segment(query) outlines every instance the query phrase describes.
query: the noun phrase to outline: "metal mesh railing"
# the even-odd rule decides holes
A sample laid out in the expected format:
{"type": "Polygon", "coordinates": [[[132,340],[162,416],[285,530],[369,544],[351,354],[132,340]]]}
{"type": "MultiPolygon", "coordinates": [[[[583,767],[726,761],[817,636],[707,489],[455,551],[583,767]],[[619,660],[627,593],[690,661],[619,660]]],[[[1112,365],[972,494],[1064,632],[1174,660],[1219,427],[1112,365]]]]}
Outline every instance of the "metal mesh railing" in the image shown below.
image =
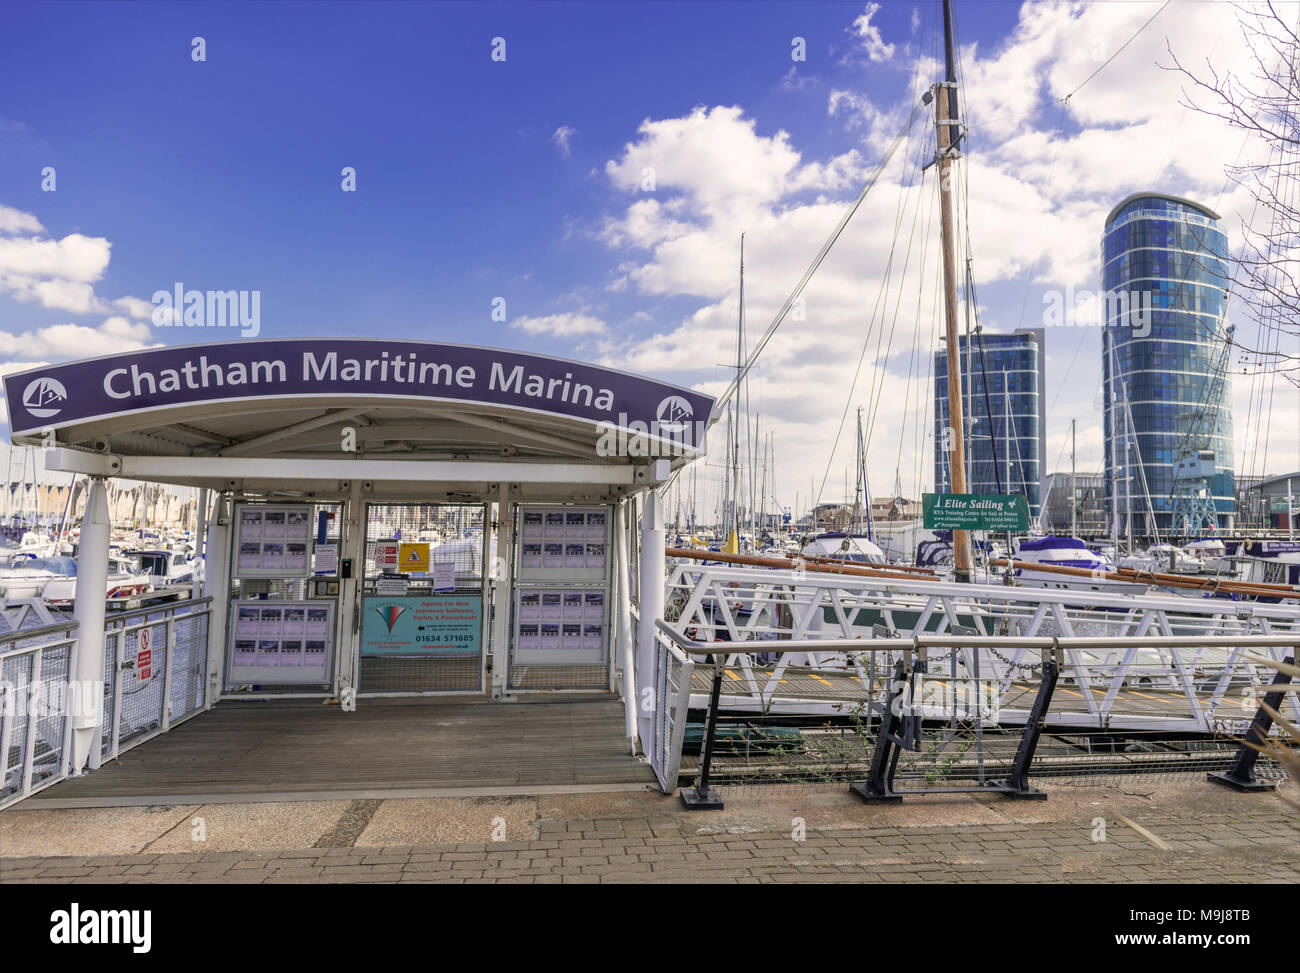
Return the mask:
{"type": "MultiPolygon", "coordinates": [[[[716,799],[707,784],[848,781],[868,799],[891,799],[908,792],[947,793],[988,791],[1026,795],[1031,776],[1066,780],[1139,775],[1214,774],[1232,786],[1250,786],[1252,769],[1242,762],[1243,745],[1238,731],[1172,730],[1153,716],[1148,727],[1079,728],[1071,714],[1052,711],[1054,693],[1082,694],[1065,686],[1066,657],[1106,641],[1085,637],[1005,638],[999,642],[1006,652],[1032,651],[1039,662],[1007,695],[998,676],[971,677],[960,667],[962,649],[984,648],[998,639],[968,634],[922,635],[906,640],[886,638],[774,640],[770,654],[758,650],[754,641],[697,643],[675,631],[672,623],[658,622],[658,631],[689,657],[702,659],[693,672],[697,701],[708,686],[708,713],[697,702],[682,740],[681,773],[695,775],[692,800],[716,799]],[[860,695],[841,694],[828,669],[785,667],[762,657],[799,658],[818,645],[849,653],[860,695]],[[745,714],[719,712],[718,702],[728,682],[740,688],[765,677],[772,683],[814,680],[822,685],[775,688],[788,698],[769,696],[763,711],[745,714]],[[863,661],[878,655],[894,664],[874,666],[870,677],[862,671],[863,661]],[[826,705],[819,714],[809,714],[804,702],[819,695],[826,705]],[[1007,703],[1020,707],[1010,726],[1001,721],[1007,703]],[[753,658],[761,662],[742,669],[737,662],[753,658]]],[[[1248,653],[1293,652],[1299,639],[1288,635],[1140,636],[1117,640],[1108,647],[1129,657],[1138,650],[1164,651],[1191,644],[1217,648],[1229,642],[1248,653]]],[[[1265,691],[1274,708],[1295,691],[1281,665],[1265,691]]],[[[1269,732],[1256,696],[1242,697],[1255,715],[1250,734],[1269,732]]],[[[1254,767],[1260,777],[1281,774],[1277,761],[1261,757],[1254,767]]],[[[1272,738],[1279,748],[1288,745],[1283,733],[1272,738]]]]}
{"type": "MultiPolygon", "coordinates": [[[[715,786],[858,781],[867,775],[877,743],[878,721],[850,713],[837,722],[800,723],[789,718],[756,716],[720,720],[716,733],[710,777],[715,786]]],[[[1059,783],[1092,783],[1137,775],[1147,778],[1181,776],[1227,770],[1241,745],[1231,737],[1187,739],[1165,733],[1129,731],[1122,734],[1091,731],[1066,734],[1046,733],[1041,737],[1030,770],[1031,778],[1050,778],[1059,783]]],[[[908,786],[947,785],[979,786],[1008,777],[1022,734],[1014,730],[977,728],[968,723],[928,726],[920,733],[918,750],[901,752],[895,779],[902,793],[908,786]]],[[[682,787],[696,781],[705,730],[705,714],[694,713],[685,733],[680,774],[682,787]]],[[[1261,757],[1255,772],[1262,778],[1283,776],[1275,762],[1261,757]]]]}
{"type": "Polygon", "coordinates": [[[105,690],[100,739],[100,760],[110,759],[201,710],[207,702],[208,639],[212,602],[210,598],[168,606],[143,609],[109,617],[106,622],[105,651],[105,690]]]}
{"type": "Polygon", "coordinates": [[[684,736],[688,717],[693,661],[667,640],[659,636],[655,648],[654,707],[652,740],[643,742],[643,747],[649,754],[652,767],[665,793],[671,793],[677,787],[684,736]]]}
{"type": "Polygon", "coordinates": [[[30,720],[29,709],[29,691],[35,664],[35,653],[22,653],[0,659],[0,690],[3,694],[5,704],[0,713],[0,737],[3,743],[4,772],[0,800],[5,800],[25,790],[23,785],[29,754],[28,725],[30,720]]]}
{"type": "Polygon", "coordinates": [[[68,760],[67,751],[73,706],[84,705],[74,694],[70,679],[76,627],[73,623],[30,630],[30,634],[21,639],[10,636],[0,640],[0,808],[66,777],[68,760]]]}
{"type": "Polygon", "coordinates": [[[206,704],[207,646],[210,599],[108,615],[105,622],[103,679],[83,685],[74,679],[77,622],[70,621],[0,636],[0,806],[12,803],[67,776],[74,717],[99,705],[100,731],[98,753],[90,755],[93,767],[199,711],[206,704]]]}
{"type": "Polygon", "coordinates": [[[125,658],[131,667],[120,671],[118,689],[120,703],[118,709],[117,749],[119,753],[125,748],[150,736],[162,729],[165,713],[164,678],[167,650],[166,626],[162,623],[122,631],[125,658]],[[135,660],[143,652],[150,653],[150,665],[137,664],[135,660]]]}
{"type": "Polygon", "coordinates": [[[170,710],[170,721],[173,725],[203,708],[207,698],[208,639],[210,614],[204,613],[176,618],[173,627],[173,652],[171,664],[169,698],[170,710]]]}
{"type": "Polygon", "coordinates": [[[118,700],[117,675],[121,661],[121,648],[123,640],[121,633],[110,631],[105,634],[105,646],[102,691],[99,750],[101,762],[111,758],[117,750],[115,745],[118,714],[118,700]]]}

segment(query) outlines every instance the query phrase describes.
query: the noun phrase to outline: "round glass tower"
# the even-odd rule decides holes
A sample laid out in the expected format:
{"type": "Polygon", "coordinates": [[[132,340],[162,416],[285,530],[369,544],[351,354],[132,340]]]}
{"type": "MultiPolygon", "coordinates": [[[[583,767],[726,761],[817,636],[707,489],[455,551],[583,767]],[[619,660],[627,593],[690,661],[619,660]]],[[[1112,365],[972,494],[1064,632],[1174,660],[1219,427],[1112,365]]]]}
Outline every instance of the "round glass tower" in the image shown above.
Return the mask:
{"type": "Polygon", "coordinates": [[[1227,240],[1215,212],[1187,199],[1147,192],[1123,199],[1108,215],[1102,241],[1102,282],[1104,294],[1103,377],[1107,516],[1118,518],[1118,533],[1150,538],[1155,531],[1181,536],[1232,527],[1235,505],[1228,357],[1227,240]]]}

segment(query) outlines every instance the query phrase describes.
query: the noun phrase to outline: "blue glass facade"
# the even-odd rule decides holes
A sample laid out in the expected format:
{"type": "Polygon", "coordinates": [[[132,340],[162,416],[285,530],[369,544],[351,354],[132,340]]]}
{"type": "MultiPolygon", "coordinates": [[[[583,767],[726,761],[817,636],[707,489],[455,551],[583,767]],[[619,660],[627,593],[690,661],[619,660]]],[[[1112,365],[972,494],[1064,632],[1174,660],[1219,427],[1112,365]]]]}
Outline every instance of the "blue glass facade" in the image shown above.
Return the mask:
{"type": "MultiPolygon", "coordinates": [[[[972,339],[968,349],[966,336],[958,336],[962,365],[963,411],[967,419],[966,450],[969,470],[967,491],[971,493],[1020,493],[1026,495],[1032,519],[1038,516],[1041,500],[1042,458],[1045,451],[1043,329],[1024,329],[1011,334],[986,334],[972,339]]],[[[943,448],[945,428],[949,427],[947,349],[935,353],[935,482],[938,493],[951,491],[949,455],[943,448]]]]}
{"type": "Polygon", "coordinates": [[[1229,378],[1226,374],[1225,339],[1227,324],[1227,241],[1215,213],[1190,201],[1159,195],[1138,195],[1122,201],[1108,216],[1102,242],[1102,286],[1108,297],[1102,348],[1107,512],[1118,510],[1120,529],[1125,532],[1130,511],[1134,534],[1151,535],[1147,496],[1159,531],[1171,529],[1176,490],[1174,471],[1178,456],[1196,448],[1214,452],[1214,471],[1207,481],[1221,527],[1229,527],[1235,511],[1229,378]]]}

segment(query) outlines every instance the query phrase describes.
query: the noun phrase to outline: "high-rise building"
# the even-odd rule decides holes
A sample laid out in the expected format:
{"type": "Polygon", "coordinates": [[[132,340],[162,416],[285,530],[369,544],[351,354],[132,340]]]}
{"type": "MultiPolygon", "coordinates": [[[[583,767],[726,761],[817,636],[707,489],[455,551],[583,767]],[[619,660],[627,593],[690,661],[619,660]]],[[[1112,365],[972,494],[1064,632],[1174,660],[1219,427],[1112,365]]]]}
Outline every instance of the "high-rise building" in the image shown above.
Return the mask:
{"type": "Polygon", "coordinates": [[[1107,216],[1102,242],[1102,285],[1105,297],[1102,351],[1107,509],[1118,532],[1150,537],[1156,530],[1185,536],[1231,527],[1235,509],[1227,335],[1227,241],[1215,212],[1193,201],[1158,193],[1140,193],[1122,200],[1107,216]]]}
{"type": "Polygon", "coordinates": [[[1106,513],[1104,477],[1098,474],[1073,474],[1066,472],[1051,473],[1045,478],[1043,512],[1039,522],[1046,533],[1091,537],[1103,535],[1106,525],[1106,513]]]}
{"type": "MultiPolygon", "coordinates": [[[[1032,519],[1039,516],[1045,438],[1044,329],[1024,329],[1002,334],[982,332],[971,337],[959,336],[962,371],[963,414],[966,418],[967,491],[971,493],[1025,494],[1032,519]]],[[[935,353],[935,483],[937,492],[950,492],[951,481],[945,431],[949,428],[947,348],[935,353]]]]}

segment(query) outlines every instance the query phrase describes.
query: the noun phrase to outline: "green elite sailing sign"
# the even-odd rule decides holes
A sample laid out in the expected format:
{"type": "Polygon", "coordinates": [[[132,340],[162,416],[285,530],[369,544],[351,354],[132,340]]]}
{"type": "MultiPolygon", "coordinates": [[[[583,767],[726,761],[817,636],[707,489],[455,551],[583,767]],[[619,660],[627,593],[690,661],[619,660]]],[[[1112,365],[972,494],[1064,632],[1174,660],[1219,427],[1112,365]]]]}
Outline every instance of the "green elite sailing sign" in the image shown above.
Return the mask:
{"type": "Polygon", "coordinates": [[[925,529],[950,530],[1019,531],[1027,529],[1029,518],[1027,501],[1024,495],[996,495],[929,493],[923,494],[922,503],[925,529]]]}

